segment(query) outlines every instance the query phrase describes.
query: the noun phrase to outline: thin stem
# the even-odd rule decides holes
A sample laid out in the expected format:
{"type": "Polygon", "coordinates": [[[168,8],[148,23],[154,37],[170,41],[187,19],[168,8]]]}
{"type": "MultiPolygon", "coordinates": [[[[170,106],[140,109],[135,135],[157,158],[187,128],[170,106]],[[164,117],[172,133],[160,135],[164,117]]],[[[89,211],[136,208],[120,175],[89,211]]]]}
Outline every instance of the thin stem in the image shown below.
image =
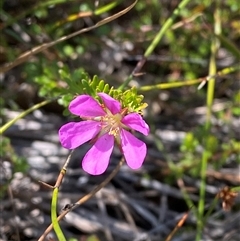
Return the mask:
{"type": "Polygon", "coordinates": [[[206,173],[207,165],[209,154],[207,151],[204,151],[202,158],[201,166],[201,170],[200,177],[201,175],[200,192],[200,197],[198,205],[198,209],[197,224],[197,232],[196,241],[200,241],[201,239],[203,227],[203,219],[205,202],[205,198],[206,182],[206,173]]]}
{"type": "Polygon", "coordinates": [[[174,235],[179,229],[181,227],[182,227],[186,220],[189,214],[190,209],[188,212],[183,215],[181,219],[180,219],[175,227],[172,231],[168,236],[165,241],[170,241],[174,235]]]}
{"type": "Polygon", "coordinates": [[[101,189],[108,184],[111,180],[117,173],[122,165],[123,165],[124,161],[124,158],[122,158],[118,164],[109,176],[100,184],[96,187],[89,193],[85,195],[85,196],[78,200],[80,201],[76,202],[76,205],[80,205],[86,202],[87,201],[93,196],[101,189]]]}
{"type": "Polygon", "coordinates": [[[116,19],[125,14],[129,11],[134,7],[138,0],[135,0],[132,4],[117,13],[105,18],[105,19],[98,21],[95,25],[81,29],[68,35],[63,36],[55,40],[48,43],[45,43],[35,47],[29,51],[26,52],[22,54],[16,59],[12,62],[10,62],[2,66],[0,66],[0,72],[5,72],[19,65],[24,62],[31,56],[41,52],[48,48],[67,40],[74,37],[78,35],[89,31],[97,28],[116,19]]]}
{"type": "Polygon", "coordinates": [[[233,66],[225,68],[217,72],[217,73],[213,75],[209,75],[205,77],[202,77],[197,79],[189,80],[177,81],[168,83],[164,83],[153,85],[148,85],[139,87],[138,90],[143,92],[148,91],[159,89],[163,89],[174,88],[191,85],[197,84],[201,83],[200,84],[198,88],[199,90],[202,86],[202,83],[205,83],[204,84],[213,78],[217,77],[218,76],[223,76],[233,72],[238,71],[240,70],[240,66],[238,65],[234,66],[233,66]]]}
{"type": "Polygon", "coordinates": [[[181,9],[182,9],[187,5],[190,0],[182,0],[178,6],[174,11],[173,13],[166,21],[163,25],[162,27],[149,46],[145,52],[143,57],[142,58],[138,63],[136,67],[133,71],[132,73],[124,82],[119,88],[121,90],[125,88],[129,83],[134,75],[135,74],[139,72],[142,67],[145,63],[147,59],[152,53],[156,47],[159,43],[166,32],[172,25],[177,16],[180,14],[181,9]]]}
{"type": "Polygon", "coordinates": [[[65,162],[63,167],[60,172],[56,182],[54,188],[52,196],[51,209],[51,219],[54,231],[55,231],[56,235],[58,238],[58,240],[65,241],[66,241],[66,239],[59,224],[59,222],[57,218],[57,204],[59,188],[62,182],[67,170],[67,168],[71,158],[74,151],[75,150],[72,150],[69,155],[66,161],[65,162]]]}
{"type": "MultiPolygon", "coordinates": [[[[87,201],[92,197],[102,188],[108,184],[115,175],[116,175],[120,168],[123,164],[125,160],[123,157],[115,168],[105,180],[91,191],[91,192],[87,194],[81,198],[74,204],[68,209],[62,212],[57,218],[58,222],[63,219],[66,215],[68,213],[80,205],[87,201]]],[[[47,235],[52,230],[53,226],[51,223],[42,235],[38,240],[39,241],[44,241],[44,240],[47,235]]]]}
{"type": "MultiPolygon", "coordinates": [[[[202,233],[204,225],[204,208],[205,204],[206,182],[206,175],[208,158],[212,155],[210,151],[206,149],[203,153],[201,165],[201,170],[200,174],[201,178],[200,189],[200,199],[198,205],[198,211],[197,230],[196,241],[200,241],[202,238],[202,233]]],[[[205,128],[206,138],[208,138],[209,133],[211,125],[212,107],[213,102],[214,98],[215,80],[215,78],[211,78],[208,82],[207,97],[207,108],[205,128]]],[[[211,49],[211,53],[209,69],[209,74],[210,76],[215,75],[217,71],[216,68],[216,54],[219,47],[219,42],[216,36],[212,36],[211,49]]],[[[217,4],[216,9],[214,15],[214,34],[220,34],[221,30],[220,13],[220,9],[218,5],[217,4]]]]}
{"type": "Polygon", "coordinates": [[[57,217],[57,208],[58,194],[59,190],[57,186],[56,189],[55,187],[52,194],[51,211],[51,220],[53,227],[53,228],[58,239],[58,240],[65,241],[66,241],[66,239],[59,224],[57,217]]]}
{"type": "Polygon", "coordinates": [[[44,101],[39,103],[35,105],[23,112],[19,114],[19,115],[8,122],[0,128],[0,134],[2,134],[11,126],[17,121],[22,118],[24,117],[33,111],[38,109],[43,106],[53,101],[54,100],[46,100],[44,101]]]}
{"type": "Polygon", "coordinates": [[[51,209],[51,219],[54,231],[55,231],[56,235],[58,238],[58,240],[65,241],[66,241],[66,239],[62,231],[57,218],[57,204],[59,188],[62,182],[67,170],[67,168],[71,158],[74,151],[73,149],[68,156],[68,157],[65,162],[63,167],[60,172],[56,181],[55,185],[53,186],[50,185],[41,181],[40,182],[46,186],[51,188],[54,189],[53,192],[52,196],[51,209]]]}
{"type": "Polygon", "coordinates": [[[178,6],[174,11],[172,15],[166,21],[161,29],[155,37],[150,45],[147,49],[144,54],[144,57],[149,57],[152,53],[162,38],[165,33],[171,26],[176,18],[180,13],[181,9],[182,9],[187,5],[190,0],[182,0],[178,6]]]}
{"type": "Polygon", "coordinates": [[[207,220],[210,215],[216,206],[218,201],[218,200],[217,196],[216,196],[210,205],[206,214],[205,215],[203,222],[203,224],[206,223],[207,220]]]}

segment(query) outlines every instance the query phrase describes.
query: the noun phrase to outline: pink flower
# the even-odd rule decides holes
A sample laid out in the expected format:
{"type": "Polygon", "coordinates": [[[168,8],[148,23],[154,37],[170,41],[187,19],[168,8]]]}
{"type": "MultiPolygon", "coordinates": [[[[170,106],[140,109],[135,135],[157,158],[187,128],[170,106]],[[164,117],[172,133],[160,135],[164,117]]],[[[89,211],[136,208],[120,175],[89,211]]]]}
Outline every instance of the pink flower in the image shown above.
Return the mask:
{"type": "Polygon", "coordinates": [[[115,140],[123,154],[129,167],[133,169],[137,169],[141,167],[146,155],[147,149],[145,143],[138,139],[128,131],[132,129],[140,132],[145,135],[148,135],[149,131],[149,127],[139,114],[135,113],[126,114],[126,109],[121,109],[121,104],[116,100],[104,93],[99,93],[98,96],[102,99],[103,105],[99,104],[95,99],[88,95],[80,95],[70,102],[69,109],[72,114],[80,116],[85,121],[77,122],[71,122],[62,126],[59,131],[59,136],[62,146],[68,149],[74,149],[77,147],[90,140],[94,140],[95,142],[90,150],[86,154],[82,162],[83,169],[90,174],[95,175],[100,175],[106,170],[109,163],[110,156],[113,150],[115,140]]]}

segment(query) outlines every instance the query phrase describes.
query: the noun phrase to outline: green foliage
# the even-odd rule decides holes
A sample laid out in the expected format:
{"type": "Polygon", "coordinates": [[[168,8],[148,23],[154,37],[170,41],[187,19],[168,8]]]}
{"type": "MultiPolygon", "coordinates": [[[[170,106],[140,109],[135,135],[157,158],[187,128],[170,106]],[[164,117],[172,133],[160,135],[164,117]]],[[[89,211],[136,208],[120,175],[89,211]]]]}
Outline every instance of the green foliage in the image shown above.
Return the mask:
{"type": "MultiPolygon", "coordinates": [[[[228,0],[220,4],[222,9],[218,9],[218,3],[206,0],[202,1],[181,1],[189,4],[181,7],[178,15],[173,15],[176,5],[154,0],[155,1],[139,1],[132,14],[128,15],[127,24],[121,20],[115,24],[121,28],[113,28],[112,24],[100,26],[89,34],[74,37],[51,47],[26,63],[20,77],[22,82],[27,81],[38,88],[38,94],[41,98],[50,100],[57,99],[58,103],[65,107],[78,95],[89,94],[101,102],[97,93],[104,92],[121,102],[123,108],[127,108],[128,112],[141,112],[148,105],[143,102],[143,96],[137,93],[137,88],[128,88],[128,81],[123,81],[125,89],[111,87],[116,84],[101,78],[99,73],[88,73],[85,67],[74,69],[75,63],[71,62],[86,53],[93,57],[94,51],[100,53],[105,46],[102,39],[110,39],[121,50],[123,41],[131,43],[133,48],[129,55],[142,54],[149,58],[145,64],[146,80],[149,73],[155,75],[153,82],[163,84],[158,89],[188,86],[185,80],[193,79],[209,75],[215,75],[222,61],[221,56],[227,53],[239,58],[239,50],[236,45],[239,38],[239,24],[238,17],[239,7],[236,0],[228,0]],[[172,85],[177,79],[182,85],[172,85]],[[220,17],[215,19],[218,11],[222,11],[220,17]],[[221,52],[216,52],[221,44],[221,52]],[[158,35],[157,41],[151,41],[158,35]],[[216,32],[216,29],[221,29],[222,24],[222,31],[216,32]],[[121,30],[126,27],[126,31],[121,30]],[[216,55],[219,59],[215,60],[216,55]],[[154,61],[150,60],[152,56],[154,61]]],[[[211,117],[215,115],[218,121],[227,125],[231,125],[229,116],[240,117],[240,92],[232,91],[228,100],[227,108],[216,113],[212,112],[213,99],[218,96],[217,90],[222,86],[211,86],[212,93],[206,92],[210,87],[210,80],[201,91],[194,91],[199,99],[206,99],[207,113],[206,126],[196,126],[188,132],[180,146],[179,158],[173,162],[167,153],[165,153],[171,173],[163,178],[166,183],[171,184],[185,175],[193,177],[201,182],[199,212],[198,219],[201,224],[197,234],[202,234],[202,227],[205,203],[206,179],[207,168],[209,167],[219,170],[232,160],[240,164],[240,143],[232,133],[225,140],[220,139],[211,125],[211,117]]],[[[86,26],[92,25],[98,18],[103,19],[116,6],[121,5],[125,1],[115,1],[107,5],[96,7],[92,1],[77,2],[72,0],[70,4],[65,0],[52,0],[37,3],[25,10],[17,10],[18,16],[12,16],[3,10],[3,27],[5,35],[2,39],[3,51],[8,62],[13,60],[26,50],[25,45],[29,49],[44,41],[56,40],[86,26]],[[24,19],[30,12],[39,20],[26,27],[19,19],[24,19]],[[59,18],[50,14],[53,10],[57,13],[62,11],[65,15],[59,18]],[[90,11],[94,14],[84,19],[80,15],[86,11],[90,11]],[[20,31],[15,31],[11,24],[19,25],[20,31]],[[31,42],[24,41],[23,35],[30,36],[31,42]]],[[[27,168],[26,161],[15,154],[8,139],[4,138],[2,142],[1,156],[13,164],[14,172],[25,172],[27,168]]],[[[177,104],[187,110],[184,96],[177,104]]],[[[0,99],[4,106],[13,107],[9,100],[0,99]]],[[[152,134],[157,126],[154,115],[152,116],[152,134]]],[[[164,145],[156,140],[154,144],[164,151],[164,145]]],[[[148,84],[151,88],[147,90],[157,90],[149,80],[148,84]]],[[[97,236],[90,236],[87,240],[98,240],[97,236]]],[[[150,179],[155,178],[145,172],[145,178],[150,179]]],[[[185,194],[186,203],[190,203],[190,198],[185,194]]],[[[228,75],[230,73],[220,73],[219,77],[228,75]]],[[[196,89],[193,82],[190,92],[196,89]]],[[[69,115],[67,107],[63,114],[69,115]]],[[[171,102],[166,104],[171,108],[171,102]]],[[[229,69],[233,66],[225,66],[229,69]]],[[[139,89],[143,87],[139,83],[139,89]]],[[[171,90],[167,93],[171,96],[171,90]]]]}
{"type": "MultiPolygon", "coordinates": [[[[72,73],[66,65],[65,65],[60,68],[56,62],[51,63],[45,62],[40,64],[38,63],[30,63],[25,66],[25,72],[27,79],[32,80],[32,79],[38,84],[39,88],[39,96],[47,98],[58,98],[58,103],[66,107],[68,106],[70,101],[77,95],[86,94],[90,95],[100,101],[100,99],[97,94],[103,92],[108,94],[122,103],[122,108],[127,108],[129,113],[132,112],[137,112],[141,114],[143,109],[147,107],[147,103],[143,103],[143,95],[139,95],[136,88],[132,88],[127,90],[114,89],[114,87],[110,87],[110,85],[96,75],[91,78],[87,72],[82,68],[75,69],[72,73]]],[[[67,115],[69,113],[66,109],[63,114],[67,115]]]]}
{"type": "Polygon", "coordinates": [[[13,166],[13,173],[20,172],[21,172],[25,173],[28,169],[29,166],[28,165],[25,158],[21,157],[18,156],[15,152],[11,145],[10,140],[9,138],[1,136],[1,145],[0,152],[0,156],[4,159],[11,162],[13,166]]]}
{"type": "Polygon", "coordinates": [[[224,165],[226,162],[228,158],[232,156],[236,161],[236,162],[240,164],[240,141],[233,139],[231,139],[230,142],[222,144],[222,148],[223,152],[222,157],[220,161],[221,165],[224,165]]]}
{"type": "Polygon", "coordinates": [[[199,177],[199,170],[201,162],[201,158],[202,152],[208,153],[207,155],[209,160],[209,164],[216,170],[221,169],[226,162],[230,155],[234,155],[237,162],[239,162],[240,158],[240,143],[233,139],[229,142],[223,143],[219,143],[218,138],[214,135],[209,134],[205,135],[201,126],[195,133],[191,132],[187,133],[181,144],[180,149],[182,153],[182,157],[177,165],[172,163],[170,165],[171,170],[180,177],[187,172],[194,177],[199,177]],[[214,159],[215,154],[221,157],[217,159],[214,159]],[[218,154],[221,153],[221,155],[218,154]]]}
{"type": "Polygon", "coordinates": [[[199,142],[192,132],[188,132],[190,133],[187,133],[180,147],[180,149],[181,151],[186,153],[187,152],[192,152],[196,150],[196,148],[199,144],[199,142]]]}
{"type": "Polygon", "coordinates": [[[108,94],[118,101],[122,104],[122,108],[128,108],[128,112],[137,112],[142,113],[142,110],[147,107],[147,103],[142,103],[143,99],[143,95],[138,95],[136,88],[132,88],[128,90],[124,91],[118,89],[114,89],[114,87],[110,87],[108,83],[105,83],[105,81],[100,79],[96,75],[91,79],[88,74],[82,69],[77,69],[71,74],[67,68],[63,68],[58,71],[62,80],[67,83],[68,88],[67,89],[67,94],[62,97],[62,101],[59,102],[62,103],[66,106],[69,104],[69,100],[71,100],[75,95],[86,94],[90,95],[99,100],[100,100],[97,94],[101,92],[108,94]],[[70,97],[72,94],[72,98],[70,97]]]}
{"type": "Polygon", "coordinates": [[[5,99],[1,97],[0,98],[0,108],[1,106],[0,111],[0,117],[2,118],[4,114],[4,112],[3,108],[5,104],[5,99]]]}
{"type": "Polygon", "coordinates": [[[48,62],[43,60],[42,62],[37,62],[27,63],[24,67],[25,77],[30,83],[33,81],[38,84],[39,89],[38,94],[41,97],[52,98],[57,96],[61,93],[62,89],[58,84],[58,67],[56,61],[51,64],[48,62]]]}
{"type": "Polygon", "coordinates": [[[233,104],[232,111],[233,115],[238,116],[236,117],[240,117],[240,91],[238,91],[233,97],[233,104]]]}
{"type": "Polygon", "coordinates": [[[218,141],[219,140],[215,137],[217,136],[211,135],[209,134],[206,139],[205,147],[207,151],[211,153],[212,154],[217,151],[217,148],[219,144],[218,141]]]}

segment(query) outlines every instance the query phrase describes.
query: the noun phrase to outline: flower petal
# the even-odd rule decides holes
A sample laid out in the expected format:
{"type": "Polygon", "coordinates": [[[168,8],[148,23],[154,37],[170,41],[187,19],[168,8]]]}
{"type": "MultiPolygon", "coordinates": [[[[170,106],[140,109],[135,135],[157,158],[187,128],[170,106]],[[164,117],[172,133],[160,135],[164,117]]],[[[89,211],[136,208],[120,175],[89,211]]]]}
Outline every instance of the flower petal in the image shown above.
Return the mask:
{"type": "Polygon", "coordinates": [[[110,156],[112,152],[114,145],[114,136],[112,135],[106,134],[102,136],[101,136],[93,146],[87,153],[84,158],[82,162],[82,166],[83,170],[92,175],[99,175],[103,173],[107,168],[109,163],[110,156]]]}
{"type": "Polygon", "coordinates": [[[121,109],[121,105],[119,101],[118,103],[118,101],[114,99],[110,96],[104,93],[98,93],[98,94],[101,98],[106,106],[111,112],[113,114],[119,113],[121,109]]]}
{"type": "Polygon", "coordinates": [[[71,101],[69,105],[69,110],[72,114],[77,115],[83,117],[94,117],[106,115],[106,114],[103,109],[97,101],[92,97],[88,95],[80,95],[71,101]]]}
{"type": "Polygon", "coordinates": [[[148,135],[149,133],[149,126],[147,124],[139,114],[135,113],[130,113],[123,118],[121,122],[132,129],[133,129],[140,132],[145,135],[148,135]]]}
{"type": "Polygon", "coordinates": [[[88,120],[90,121],[72,122],[68,123],[62,126],[59,130],[59,138],[62,146],[68,149],[73,149],[79,146],[88,141],[96,136],[101,129],[99,122],[88,120]]]}
{"type": "Polygon", "coordinates": [[[147,151],[146,144],[138,139],[129,132],[123,129],[121,131],[121,145],[123,153],[125,157],[127,163],[129,167],[133,169],[137,169],[141,167],[145,158],[147,151]]]}

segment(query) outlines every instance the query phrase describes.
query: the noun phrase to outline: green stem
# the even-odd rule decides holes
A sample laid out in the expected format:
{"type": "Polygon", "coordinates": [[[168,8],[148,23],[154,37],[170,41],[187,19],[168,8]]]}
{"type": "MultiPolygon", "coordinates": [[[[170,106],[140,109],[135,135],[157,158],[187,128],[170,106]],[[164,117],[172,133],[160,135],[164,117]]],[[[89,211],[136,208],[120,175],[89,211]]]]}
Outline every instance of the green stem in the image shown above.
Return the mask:
{"type": "Polygon", "coordinates": [[[208,209],[207,213],[205,215],[203,222],[203,224],[206,223],[207,220],[211,213],[212,213],[218,202],[218,198],[216,197],[215,197],[208,209]]]}
{"type": "Polygon", "coordinates": [[[150,45],[147,49],[144,54],[144,57],[149,57],[160,41],[165,33],[171,26],[176,18],[180,13],[181,9],[182,9],[187,5],[190,0],[182,0],[176,9],[175,9],[173,13],[167,20],[164,24],[161,29],[155,37],[150,45]]]}
{"type": "Polygon", "coordinates": [[[101,7],[97,8],[94,12],[95,15],[100,15],[109,11],[115,7],[120,3],[123,1],[114,1],[116,2],[111,2],[101,7]]]}
{"type": "Polygon", "coordinates": [[[210,154],[206,151],[204,151],[202,158],[201,166],[201,170],[200,177],[201,175],[200,193],[200,199],[198,205],[198,209],[197,226],[197,230],[196,241],[200,241],[202,237],[202,232],[204,223],[203,222],[204,211],[205,201],[206,180],[206,175],[207,163],[209,155],[210,154]]]}
{"type": "Polygon", "coordinates": [[[170,81],[170,83],[164,83],[153,85],[148,85],[139,87],[138,90],[142,92],[155,90],[158,89],[162,89],[175,88],[185,86],[198,84],[204,81],[205,79],[206,81],[210,80],[215,77],[219,76],[223,76],[233,72],[238,71],[240,70],[240,66],[238,65],[234,66],[233,66],[225,68],[219,71],[214,75],[209,76],[202,78],[191,80],[176,81],[174,82],[170,81]]]}
{"type": "Polygon", "coordinates": [[[141,91],[149,91],[159,89],[165,89],[181,87],[191,85],[198,84],[202,82],[202,79],[197,79],[193,80],[179,81],[167,83],[163,83],[155,85],[151,85],[139,87],[138,90],[141,91]]]}
{"type": "MultiPolygon", "coordinates": [[[[118,172],[123,164],[125,160],[123,157],[118,164],[106,179],[96,187],[89,193],[84,196],[77,201],[71,208],[67,209],[60,214],[57,218],[57,220],[58,222],[63,219],[66,215],[68,213],[80,205],[81,205],[87,201],[91,198],[101,189],[109,183],[112,179],[118,172]]],[[[53,222],[45,231],[38,240],[39,241],[44,241],[49,232],[52,230],[53,224],[53,222]]],[[[56,200],[54,200],[54,203],[56,203],[56,200]]],[[[70,159],[70,156],[69,157],[70,159]]],[[[54,218],[55,220],[55,217],[54,218]]]]}
{"type": "MultiPolygon", "coordinates": [[[[205,149],[203,153],[201,165],[201,172],[200,195],[200,199],[198,205],[198,213],[197,228],[196,241],[200,241],[202,238],[202,233],[204,226],[204,208],[205,204],[206,182],[206,175],[208,158],[210,157],[211,153],[209,150],[205,149]]],[[[208,82],[207,97],[207,108],[205,128],[206,138],[208,138],[209,133],[211,125],[212,107],[213,102],[214,98],[215,80],[215,78],[211,78],[208,82]]],[[[211,54],[209,68],[209,74],[210,76],[214,76],[217,72],[216,67],[216,54],[219,47],[219,42],[216,36],[212,36],[211,49],[211,54]]],[[[216,10],[214,14],[214,34],[220,34],[221,31],[220,12],[219,6],[216,6],[216,10]]]]}
{"type": "Polygon", "coordinates": [[[62,231],[57,218],[57,207],[58,191],[58,187],[55,187],[53,193],[52,197],[51,210],[51,219],[53,227],[54,230],[58,239],[58,240],[65,241],[66,241],[66,239],[62,231]]]}
{"type": "Polygon", "coordinates": [[[43,106],[51,102],[53,100],[46,100],[44,101],[39,103],[33,106],[25,111],[21,113],[16,117],[8,122],[0,128],[0,133],[1,135],[11,126],[17,121],[22,118],[24,117],[33,111],[38,109],[43,106]]]}
{"type": "Polygon", "coordinates": [[[223,46],[227,48],[225,49],[228,49],[239,61],[240,57],[240,51],[239,47],[234,44],[229,38],[228,36],[226,37],[222,35],[216,35],[216,37],[220,40],[222,45],[225,45],[223,46]]]}
{"type": "MultiPolygon", "coordinates": [[[[142,59],[149,57],[152,53],[156,47],[159,43],[166,32],[171,26],[176,18],[180,13],[181,9],[182,9],[191,1],[189,0],[182,0],[178,6],[174,11],[172,15],[168,18],[164,24],[147,49],[144,54],[144,58],[142,59]]],[[[118,89],[123,90],[129,83],[132,79],[132,74],[131,74],[118,89]]]]}

